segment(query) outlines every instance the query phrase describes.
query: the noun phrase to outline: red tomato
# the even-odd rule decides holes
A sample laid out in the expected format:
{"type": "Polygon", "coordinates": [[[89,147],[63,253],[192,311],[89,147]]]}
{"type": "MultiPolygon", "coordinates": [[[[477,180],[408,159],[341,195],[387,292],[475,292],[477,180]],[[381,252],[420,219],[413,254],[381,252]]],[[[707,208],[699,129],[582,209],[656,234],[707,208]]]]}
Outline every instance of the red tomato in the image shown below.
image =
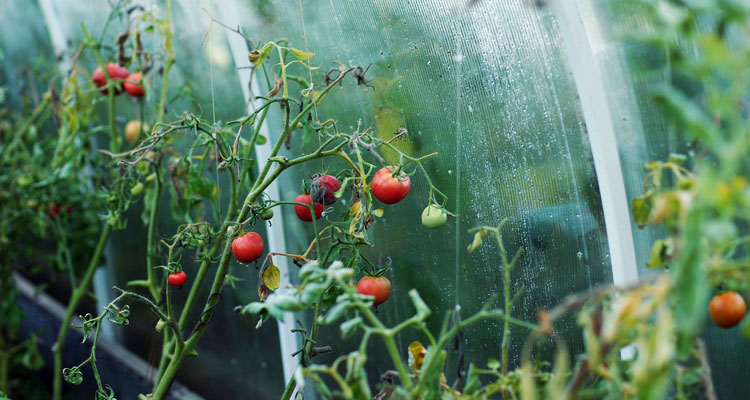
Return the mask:
{"type": "Polygon", "coordinates": [[[262,238],[257,232],[249,232],[235,239],[232,243],[232,252],[237,260],[244,263],[249,263],[261,257],[264,251],[264,243],[262,238]]]}
{"type": "Polygon", "coordinates": [[[365,276],[357,283],[357,293],[364,295],[374,296],[375,298],[372,304],[376,306],[383,303],[390,297],[391,291],[391,282],[384,276],[377,277],[369,276],[365,276]]]}
{"type": "Polygon", "coordinates": [[[312,182],[310,194],[312,199],[317,203],[328,205],[335,203],[336,199],[334,193],[341,189],[341,184],[336,177],[329,175],[317,175],[312,182]]]}
{"type": "Polygon", "coordinates": [[[123,89],[132,97],[141,97],[145,96],[144,84],[141,73],[139,72],[128,75],[122,85],[123,89]]]}
{"type": "Polygon", "coordinates": [[[714,323],[720,327],[725,328],[730,328],[740,323],[746,312],[746,305],[742,296],[736,292],[730,291],[714,296],[709,303],[709,314],[714,323]]]}
{"type": "Polygon", "coordinates": [[[181,286],[186,283],[187,279],[187,275],[184,271],[180,271],[178,272],[169,274],[168,277],[168,282],[173,286],[177,287],[181,286]]]}
{"type": "MultiPolygon", "coordinates": [[[[59,215],[62,210],[60,206],[59,205],[55,203],[50,203],[46,211],[48,216],[52,219],[54,219],[59,215]]],[[[67,214],[71,214],[72,212],[72,207],[69,203],[68,205],[65,205],[65,210],[67,214]]]]}
{"type": "MultiPolygon", "coordinates": [[[[299,205],[295,205],[294,207],[296,215],[303,221],[309,222],[313,220],[311,213],[308,207],[306,207],[299,205]]],[[[303,194],[296,197],[295,202],[306,204],[311,204],[312,200],[310,195],[303,194]]],[[[324,211],[324,205],[316,202],[314,205],[315,215],[315,219],[319,219],[324,211]]]]}
{"type": "MultiPolygon", "coordinates": [[[[107,72],[110,78],[115,79],[125,79],[128,77],[129,73],[127,69],[111,62],[106,65],[107,72]]],[[[92,76],[92,80],[96,86],[100,88],[106,85],[107,81],[106,77],[100,66],[96,68],[92,76]]],[[[115,92],[116,95],[120,93],[119,87],[115,92]]],[[[101,92],[108,95],[108,93],[106,89],[101,92]]]]}
{"type": "Polygon", "coordinates": [[[51,203],[47,208],[47,214],[51,219],[55,219],[60,213],[60,207],[59,205],[55,203],[51,203]]]}
{"type": "Polygon", "coordinates": [[[380,169],[374,176],[371,183],[371,187],[373,196],[382,202],[388,204],[394,204],[404,199],[407,195],[410,189],[410,178],[400,173],[397,177],[393,177],[392,174],[396,167],[392,166],[388,166],[380,169]]]}

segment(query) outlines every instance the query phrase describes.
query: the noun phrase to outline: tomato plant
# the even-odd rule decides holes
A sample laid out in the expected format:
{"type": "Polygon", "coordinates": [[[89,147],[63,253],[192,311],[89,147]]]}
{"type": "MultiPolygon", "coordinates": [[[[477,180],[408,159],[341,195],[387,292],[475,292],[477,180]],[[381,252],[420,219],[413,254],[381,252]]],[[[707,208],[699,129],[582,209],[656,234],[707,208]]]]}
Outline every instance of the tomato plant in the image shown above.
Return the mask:
{"type": "Polygon", "coordinates": [[[411,183],[409,177],[400,172],[394,176],[393,173],[398,169],[393,166],[386,166],[377,171],[372,180],[371,184],[371,188],[373,196],[382,202],[388,204],[395,204],[402,200],[408,195],[411,183]]]}
{"type": "MultiPolygon", "coordinates": [[[[308,207],[297,204],[294,207],[294,209],[296,214],[299,219],[306,222],[311,222],[313,219],[310,209],[308,207]]],[[[306,194],[303,194],[296,197],[295,202],[309,205],[312,203],[312,199],[310,195],[306,194]]],[[[315,214],[315,219],[319,219],[321,217],[324,210],[324,205],[316,202],[313,206],[315,214]]]]}
{"type": "Polygon", "coordinates": [[[176,287],[180,287],[181,286],[187,282],[187,276],[185,272],[184,271],[180,271],[178,272],[172,273],[168,275],[168,280],[169,284],[176,287]]]}
{"type": "Polygon", "coordinates": [[[709,303],[709,314],[714,323],[721,328],[730,328],[735,326],[741,322],[745,315],[746,311],[746,305],[742,296],[738,292],[730,291],[714,296],[709,303]]]}
{"type": "Polygon", "coordinates": [[[262,238],[257,232],[250,232],[236,238],[232,243],[232,251],[236,259],[241,262],[248,263],[254,261],[262,256],[264,249],[264,243],[262,238]]]}
{"type": "Polygon", "coordinates": [[[383,276],[363,276],[357,284],[357,293],[363,295],[372,296],[374,297],[373,304],[375,306],[379,305],[386,301],[390,297],[392,288],[390,280],[383,276]]]}

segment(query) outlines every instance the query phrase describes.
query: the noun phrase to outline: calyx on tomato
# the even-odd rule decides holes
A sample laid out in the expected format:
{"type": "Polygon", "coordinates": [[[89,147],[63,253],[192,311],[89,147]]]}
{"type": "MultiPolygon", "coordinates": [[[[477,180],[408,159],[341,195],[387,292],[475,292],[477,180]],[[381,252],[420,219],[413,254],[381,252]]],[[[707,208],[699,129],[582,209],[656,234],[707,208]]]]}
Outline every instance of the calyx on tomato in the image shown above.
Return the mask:
{"type": "Polygon", "coordinates": [[[392,172],[396,171],[396,167],[392,166],[386,166],[377,171],[371,182],[371,191],[374,197],[386,204],[394,204],[402,200],[408,195],[410,188],[410,178],[402,173],[398,173],[394,177],[392,172]]]}

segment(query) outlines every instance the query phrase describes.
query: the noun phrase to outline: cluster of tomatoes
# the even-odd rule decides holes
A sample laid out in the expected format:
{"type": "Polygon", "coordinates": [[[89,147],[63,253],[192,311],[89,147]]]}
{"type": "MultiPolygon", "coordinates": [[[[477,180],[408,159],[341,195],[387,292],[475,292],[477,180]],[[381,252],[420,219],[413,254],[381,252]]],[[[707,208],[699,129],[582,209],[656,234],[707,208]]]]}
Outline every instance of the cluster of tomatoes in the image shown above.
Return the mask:
{"type": "MultiPolygon", "coordinates": [[[[301,194],[295,198],[294,212],[301,221],[310,222],[321,217],[325,207],[336,202],[336,194],[341,188],[341,184],[335,176],[325,175],[316,175],[312,182],[309,194],[301,194]]],[[[377,171],[372,180],[370,186],[372,195],[378,200],[386,204],[394,204],[400,202],[408,195],[410,188],[410,178],[392,166],[386,166],[377,171]]],[[[234,256],[239,262],[250,263],[260,258],[264,251],[264,243],[262,238],[257,232],[248,232],[236,238],[232,243],[232,251],[234,256]]],[[[386,301],[390,296],[392,287],[389,279],[382,275],[378,276],[367,275],[360,279],[357,285],[357,293],[374,297],[373,304],[376,306],[386,301]]],[[[447,214],[440,206],[430,205],[422,212],[422,222],[425,227],[435,228],[444,224],[447,218],[447,214]]],[[[177,287],[184,284],[187,278],[183,271],[169,275],[169,283],[177,287]]],[[[264,211],[260,218],[270,219],[273,215],[270,209],[264,211]]]]}
{"type": "MultiPolygon", "coordinates": [[[[126,68],[113,63],[108,63],[105,67],[109,78],[122,81],[115,91],[115,95],[120,94],[123,90],[131,96],[138,98],[145,96],[145,88],[142,77],[140,72],[130,74],[126,68]]],[[[101,67],[98,67],[94,72],[92,76],[92,80],[97,87],[100,88],[104,87],[107,83],[107,79],[101,67]]],[[[103,89],[101,93],[108,94],[108,89],[103,89]]]]}

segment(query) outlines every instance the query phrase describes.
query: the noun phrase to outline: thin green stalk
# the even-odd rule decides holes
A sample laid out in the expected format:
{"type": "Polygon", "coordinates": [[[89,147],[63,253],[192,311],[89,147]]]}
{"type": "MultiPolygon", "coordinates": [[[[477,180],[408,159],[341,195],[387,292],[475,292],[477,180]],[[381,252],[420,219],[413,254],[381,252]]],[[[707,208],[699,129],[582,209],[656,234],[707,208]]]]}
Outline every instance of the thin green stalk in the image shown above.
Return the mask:
{"type": "MultiPolygon", "coordinates": [[[[117,134],[115,118],[115,98],[114,89],[110,88],[108,91],[108,118],[110,130],[110,150],[116,154],[120,152],[121,144],[121,136],[117,134]]],[[[109,83],[110,79],[107,72],[105,72],[109,83]]],[[[106,67],[102,70],[106,71],[106,67]]]]}
{"type": "Polygon", "coordinates": [[[157,117],[156,122],[160,124],[163,120],[165,112],[167,96],[168,76],[171,68],[175,61],[175,55],[173,51],[171,42],[172,38],[172,25],[171,0],[165,0],[165,6],[168,26],[164,33],[165,37],[165,45],[167,56],[163,72],[159,107],[157,113],[157,117]]]}
{"type": "Polygon", "coordinates": [[[162,192],[162,184],[158,166],[155,169],[157,176],[155,180],[154,195],[150,207],[147,237],[147,276],[149,283],[149,289],[152,296],[156,302],[160,302],[161,296],[160,284],[157,280],[156,271],[156,260],[158,253],[158,238],[157,234],[159,205],[162,192]]]}
{"type": "Polygon", "coordinates": [[[397,349],[393,336],[392,330],[387,329],[378,318],[374,315],[369,307],[364,307],[359,310],[364,314],[367,319],[375,328],[376,333],[381,335],[385,343],[390,357],[399,375],[401,382],[405,389],[409,390],[412,386],[412,382],[397,349]]]}
{"type": "Polygon", "coordinates": [[[289,400],[294,392],[296,388],[296,381],[293,375],[289,380],[281,397],[281,400],[289,400]]]}
{"type": "MultiPolygon", "coordinates": [[[[510,273],[511,267],[508,263],[507,257],[503,243],[501,231],[502,227],[507,220],[503,220],[495,233],[495,237],[499,246],[503,264],[503,288],[505,316],[510,318],[512,306],[510,288],[510,273]]],[[[506,318],[504,321],[503,335],[501,345],[501,371],[503,375],[507,374],[508,355],[510,343],[510,321],[506,318]]]]}
{"type": "Polygon", "coordinates": [[[74,290],[68,303],[65,316],[62,321],[55,344],[53,345],[54,357],[54,361],[53,400],[60,400],[62,388],[62,353],[67,335],[73,315],[83,297],[88,293],[88,289],[94,274],[98,266],[99,260],[111,233],[112,228],[110,224],[106,224],[101,232],[100,236],[86,271],[82,279],[75,290],[74,290]]]}
{"type": "Polygon", "coordinates": [[[102,320],[99,320],[96,324],[96,328],[94,338],[91,349],[90,362],[98,388],[100,392],[104,393],[104,389],[101,383],[101,381],[96,363],[96,348],[98,341],[102,320]]]}
{"type": "Polygon", "coordinates": [[[7,391],[6,396],[10,396],[8,384],[9,369],[10,353],[5,351],[0,351],[0,389],[7,391]]]}

